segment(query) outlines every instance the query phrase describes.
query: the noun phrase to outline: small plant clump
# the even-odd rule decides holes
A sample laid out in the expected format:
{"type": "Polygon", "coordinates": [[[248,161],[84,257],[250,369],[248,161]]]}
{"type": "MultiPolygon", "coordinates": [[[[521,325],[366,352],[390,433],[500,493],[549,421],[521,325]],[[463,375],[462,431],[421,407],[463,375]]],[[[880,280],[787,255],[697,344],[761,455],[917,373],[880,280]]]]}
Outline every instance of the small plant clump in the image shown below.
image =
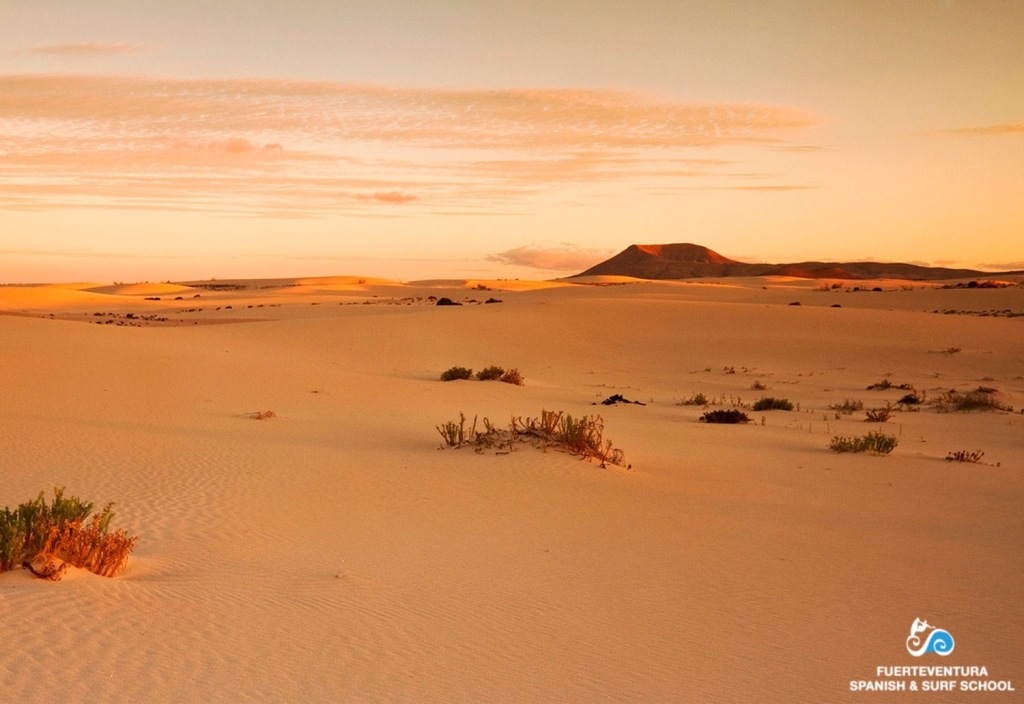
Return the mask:
{"type": "Polygon", "coordinates": [[[959,450],[961,451],[949,452],[945,459],[950,462],[973,463],[981,463],[981,459],[986,454],[980,450],[975,451],[959,450]]]}
{"type": "Polygon", "coordinates": [[[518,370],[513,368],[505,372],[498,381],[519,386],[523,386],[525,382],[524,378],[518,370]]]}
{"type": "Polygon", "coordinates": [[[138,538],[129,536],[123,528],[112,534],[109,530],[113,504],[109,503],[87,522],[94,505],[74,497],[65,498],[63,488],[56,488],[52,502],[48,505],[42,491],[37,499],[21,504],[14,510],[7,508],[0,510],[0,572],[25,567],[41,578],[58,581],[70,565],[86,569],[101,576],[114,577],[123,570],[138,538]]]}
{"type": "Polygon", "coordinates": [[[994,396],[995,390],[987,387],[978,387],[978,389],[964,393],[952,389],[941,396],[932,400],[931,403],[938,411],[943,412],[982,410],[1002,410],[1007,411],[1012,409],[1000,403],[994,396]]]}
{"type": "Polygon", "coordinates": [[[755,402],[752,408],[753,411],[781,410],[788,411],[792,411],[794,407],[792,403],[786,399],[778,399],[770,397],[763,397],[755,402]]]}
{"type": "Polygon", "coordinates": [[[767,390],[768,387],[760,381],[756,380],[750,387],[753,390],[767,390]]]}
{"type": "Polygon", "coordinates": [[[922,403],[924,399],[923,395],[919,396],[916,391],[910,393],[905,395],[896,402],[901,405],[918,405],[922,403]]]}
{"type": "Polygon", "coordinates": [[[896,385],[891,383],[888,379],[883,379],[882,381],[872,384],[867,387],[867,390],[886,390],[893,388],[903,390],[913,391],[913,385],[906,383],[896,385]]]}
{"type": "Polygon", "coordinates": [[[254,412],[249,414],[249,417],[256,420],[265,420],[277,418],[277,414],[271,410],[261,411],[254,412]]]}
{"type": "Polygon", "coordinates": [[[828,448],[838,453],[852,452],[857,453],[865,451],[880,455],[889,454],[898,444],[898,439],[894,436],[890,436],[880,432],[870,432],[866,436],[858,437],[850,437],[836,436],[832,438],[828,448]]]}
{"type": "Polygon", "coordinates": [[[443,381],[464,380],[472,379],[473,374],[472,369],[456,366],[454,366],[441,373],[440,379],[443,381]]]}
{"type": "Polygon", "coordinates": [[[863,409],[863,400],[845,399],[842,403],[831,404],[828,408],[846,415],[851,415],[855,412],[859,411],[863,409]]]}
{"type": "Polygon", "coordinates": [[[893,406],[888,403],[885,407],[869,409],[866,412],[865,422],[875,422],[882,423],[886,422],[891,418],[893,410],[893,406]]]}
{"type": "Polygon", "coordinates": [[[705,394],[701,393],[694,393],[691,397],[680,402],[679,405],[690,405],[701,406],[703,407],[709,405],[709,401],[705,394]]]}
{"type": "Polygon", "coordinates": [[[458,448],[470,443],[478,453],[493,447],[498,449],[499,454],[508,454],[520,443],[529,443],[544,449],[552,447],[589,460],[598,460],[604,468],[608,463],[621,466],[626,465],[624,451],[613,447],[612,441],[603,439],[604,422],[600,415],[575,417],[567,413],[542,410],[538,418],[525,418],[513,416],[507,428],[498,428],[487,418],[483,418],[484,432],[478,432],[476,416],[471,426],[467,426],[465,415],[461,413],[459,422],[449,421],[436,427],[446,446],[458,448]]]}
{"type": "Polygon", "coordinates": [[[505,373],[503,368],[496,366],[490,366],[476,373],[476,378],[481,381],[496,380],[500,380],[505,373]]]}
{"type": "Polygon", "coordinates": [[[699,420],[706,423],[729,424],[738,424],[751,422],[751,420],[744,412],[736,410],[715,410],[704,413],[699,420]]]}

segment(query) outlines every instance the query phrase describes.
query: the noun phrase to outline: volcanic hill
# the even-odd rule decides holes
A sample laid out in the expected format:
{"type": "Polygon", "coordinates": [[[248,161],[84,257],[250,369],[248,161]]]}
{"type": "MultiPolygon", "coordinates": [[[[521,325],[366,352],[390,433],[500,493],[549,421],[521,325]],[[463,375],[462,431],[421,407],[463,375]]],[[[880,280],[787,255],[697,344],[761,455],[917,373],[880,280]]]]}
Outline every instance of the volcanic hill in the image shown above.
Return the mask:
{"type": "Polygon", "coordinates": [[[993,274],[975,270],[920,266],[902,263],[862,262],[805,262],[784,264],[746,263],[729,259],[704,246],[688,243],[632,245],[618,254],[575,276],[617,275],[645,279],[680,279],[710,277],[786,276],[813,279],[869,279],[892,278],[912,280],[935,280],[989,276],[993,274]]]}

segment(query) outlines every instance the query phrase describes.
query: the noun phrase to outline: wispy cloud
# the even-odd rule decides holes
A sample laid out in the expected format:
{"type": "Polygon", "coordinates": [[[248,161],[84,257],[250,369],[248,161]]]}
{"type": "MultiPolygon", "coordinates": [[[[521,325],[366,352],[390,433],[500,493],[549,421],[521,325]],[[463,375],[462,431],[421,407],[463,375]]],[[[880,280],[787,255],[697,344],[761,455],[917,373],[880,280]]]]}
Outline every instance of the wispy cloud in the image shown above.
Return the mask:
{"type": "Polygon", "coordinates": [[[1024,122],[1018,122],[1014,123],[1009,123],[974,127],[950,129],[937,131],[936,134],[945,135],[980,136],[999,136],[1015,134],[1024,134],[1024,122]]]}
{"type": "Polygon", "coordinates": [[[998,271],[1017,271],[1024,270],[1024,260],[1016,260],[1018,261],[1013,261],[998,263],[985,263],[977,265],[980,268],[998,271]]]}
{"type": "Polygon", "coordinates": [[[526,266],[545,270],[578,272],[597,264],[615,254],[618,250],[608,249],[593,249],[583,248],[571,243],[563,243],[555,246],[538,244],[531,244],[488,256],[486,260],[504,264],[526,266]]]}
{"type": "Polygon", "coordinates": [[[145,45],[139,43],[94,41],[96,42],[82,42],[41,46],[27,49],[22,53],[33,55],[44,55],[68,57],[86,57],[136,53],[143,50],[145,45]]]}
{"type": "MultiPolygon", "coordinates": [[[[113,76],[0,76],[0,207],[26,209],[61,207],[130,207],[296,215],[399,206],[465,210],[484,204],[501,209],[516,199],[563,185],[632,180],[667,183],[726,175],[722,170],[733,161],[708,155],[710,149],[740,145],[756,148],[784,146],[818,121],[811,113],[787,106],[681,103],[620,92],[571,89],[523,90],[459,90],[397,88],[339,83],[274,80],[177,80],[113,76]]],[[[129,45],[86,45],[38,48],[57,51],[130,51],[129,45]]]]}

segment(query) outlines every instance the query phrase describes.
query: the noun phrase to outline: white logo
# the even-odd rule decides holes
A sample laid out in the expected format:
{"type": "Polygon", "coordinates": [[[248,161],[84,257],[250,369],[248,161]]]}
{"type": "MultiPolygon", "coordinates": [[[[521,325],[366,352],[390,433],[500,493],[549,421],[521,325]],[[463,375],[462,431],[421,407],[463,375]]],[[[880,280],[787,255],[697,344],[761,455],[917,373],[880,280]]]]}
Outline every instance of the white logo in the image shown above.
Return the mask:
{"type": "Polygon", "coordinates": [[[949,655],[953,650],[955,645],[953,637],[946,631],[935,627],[920,619],[915,619],[910,630],[910,635],[907,639],[906,644],[908,652],[915,657],[920,657],[926,653],[932,652],[942,656],[949,655]],[[922,637],[917,634],[932,629],[922,643],[922,637]]]}

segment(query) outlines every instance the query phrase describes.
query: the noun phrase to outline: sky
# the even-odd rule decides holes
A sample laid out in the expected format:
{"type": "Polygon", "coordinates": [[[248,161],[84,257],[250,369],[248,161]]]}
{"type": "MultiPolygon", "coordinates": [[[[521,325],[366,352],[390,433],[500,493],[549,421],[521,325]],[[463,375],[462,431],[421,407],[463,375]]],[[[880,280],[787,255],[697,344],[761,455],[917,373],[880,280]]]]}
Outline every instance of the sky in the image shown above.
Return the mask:
{"type": "Polygon", "coordinates": [[[577,272],[635,243],[695,242],[744,261],[877,260],[1001,269],[1024,267],[1024,3],[1013,0],[666,2],[303,1],[145,0],[90,2],[0,0],[0,282],[181,280],[236,277],[364,275],[398,278],[548,278],[577,272]]]}

